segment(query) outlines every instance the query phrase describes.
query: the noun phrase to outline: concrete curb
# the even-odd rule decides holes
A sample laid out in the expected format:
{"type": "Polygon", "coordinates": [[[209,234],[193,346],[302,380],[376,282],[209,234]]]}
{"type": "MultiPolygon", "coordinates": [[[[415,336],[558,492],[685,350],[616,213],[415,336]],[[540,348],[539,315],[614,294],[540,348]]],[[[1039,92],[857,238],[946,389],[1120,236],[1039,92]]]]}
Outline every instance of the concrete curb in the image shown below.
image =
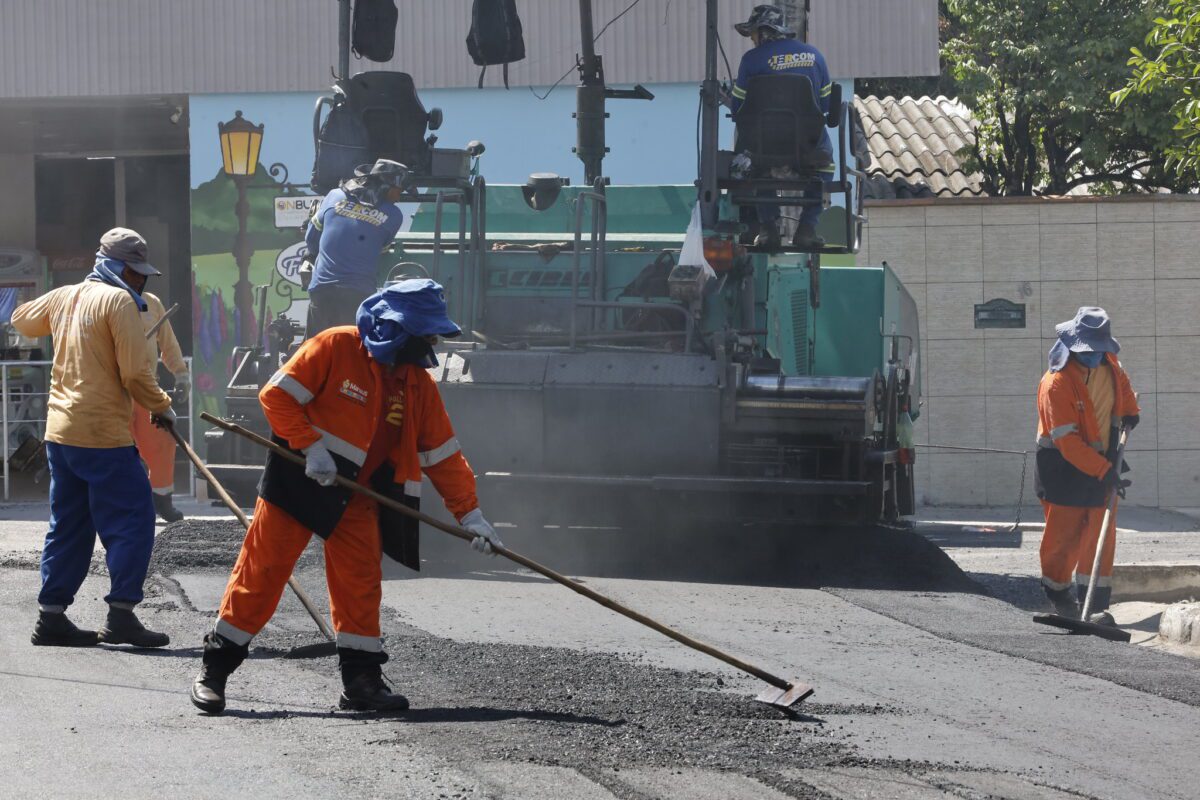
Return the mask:
{"type": "Polygon", "coordinates": [[[1160,619],[1159,636],[1162,640],[1171,644],[1195,647],[1200,645],[1200,602],[1174,604],[1165,609],[1160,619]]]}
{"type": "Polygon", "coordinates": [[[1112,584],[1114,601],[1141,601],[1171,603],[1200,598],[1200,564],[1158,564],[1124,565],[1114,565],[1112,584]]]}

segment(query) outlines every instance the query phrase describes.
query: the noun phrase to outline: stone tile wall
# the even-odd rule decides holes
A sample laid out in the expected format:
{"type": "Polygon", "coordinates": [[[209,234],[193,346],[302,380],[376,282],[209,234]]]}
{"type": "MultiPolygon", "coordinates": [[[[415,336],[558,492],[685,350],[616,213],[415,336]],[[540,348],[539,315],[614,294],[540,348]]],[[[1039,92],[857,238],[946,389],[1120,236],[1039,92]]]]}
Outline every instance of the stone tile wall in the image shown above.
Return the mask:
{"type": "MultiPolygon", "coordinates": [[[[859,264],[889,263],[916,299],[922,320],[924,407],[916,428],[919,443],[1031,451],[1024,500],[1035,503],[1032,487],[1032,453],[1036,431],[1036,387],[1044,370],[1056,323],[1072,318],[1080,305],[1100,305],[1108,309],[1123,349],[1120,356],[1143,406],[1142,422],[1131,440],[1128,460],[1134,471],[1129,503],[1168,507],[1200,507],[1200,197],[1161,196],[1130,198],[1011,199],[898,201],[870,204],[859,264]],[[981,330],[974,328],[974,304],[997,298],[1026,304],[1027,326],[1021,330],[981,330]]],[[[925,449],[919,452],[919,499],[932,504],[1009,505],[1016,501],[1021,483],[1021,455],[958,453],[925,449]]]]}

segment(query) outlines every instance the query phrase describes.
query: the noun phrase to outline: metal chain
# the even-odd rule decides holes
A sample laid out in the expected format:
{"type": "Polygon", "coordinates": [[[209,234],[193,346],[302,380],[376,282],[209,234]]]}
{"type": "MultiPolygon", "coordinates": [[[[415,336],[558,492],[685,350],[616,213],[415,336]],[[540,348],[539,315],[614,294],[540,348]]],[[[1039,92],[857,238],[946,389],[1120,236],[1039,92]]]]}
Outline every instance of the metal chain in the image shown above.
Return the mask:
{"type": "Polygon", "coordinates": [[[1018,498],[1016,508],[1015,520],[1010,532],[1015,533],[1019,533],[1022,516],[1024,491],[1026,483],[1027,468],[1029,451],[1023,451],[1022,470],[1018,498]]]}
{"type": "Polygon", "coordinates": [[[1026,481],[1029,451],[1025,450],[1019,451],[994,448],[953,446],[926,444],[916,444],[915,447],[922,448],[969,452],[1022,455],[1022,469],[1014,522],[1009,532],[1019,532],[1022,519],[1024,492],[1026,481]]]}

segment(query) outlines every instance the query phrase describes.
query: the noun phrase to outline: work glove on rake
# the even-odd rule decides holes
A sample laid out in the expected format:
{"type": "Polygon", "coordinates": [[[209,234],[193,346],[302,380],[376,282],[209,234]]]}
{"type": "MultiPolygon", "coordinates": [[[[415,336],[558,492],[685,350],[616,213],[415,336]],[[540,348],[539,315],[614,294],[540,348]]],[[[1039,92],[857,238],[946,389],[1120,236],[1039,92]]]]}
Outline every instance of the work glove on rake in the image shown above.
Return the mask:
{"type": "Polygon", "coordinates": [[[493,546],[504,547],[503,543],[494,528],[484,517],[480,509],[476,508],[461,518],[460,523],[465,529],[476,535],[471,544],[472,548],[487,555],[494,555],[493,546]]]}
{"type": "Polygon", "coordinates": [[[327,487],[334,485],[337,474],[337,468],[332,456],[322,442],[319,440],[302,451],[306,455],[305,474],[322,486],[327,487]]]}

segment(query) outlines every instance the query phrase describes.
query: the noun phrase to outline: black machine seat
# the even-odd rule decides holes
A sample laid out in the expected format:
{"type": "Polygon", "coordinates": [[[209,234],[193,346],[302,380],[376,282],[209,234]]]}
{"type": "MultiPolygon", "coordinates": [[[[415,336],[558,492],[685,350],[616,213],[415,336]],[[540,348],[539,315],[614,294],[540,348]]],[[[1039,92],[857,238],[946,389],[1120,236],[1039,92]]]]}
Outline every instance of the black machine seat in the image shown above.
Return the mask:
{"type": "Polygon", "coordinates": [[[418,174],[430,174],[432,154],[431,143],[426,140],[426,129],[436,129],[440,121],[440,111],[435,108],[435,114],[428,113],[417,94],[413,78],[408,74],[399,72],[375,71],[358,74],[340,84],[345,93],[349,106],[357,110],[366,129],[369,150],[375,158],[387,158],[404,164],[418,174]]]}
{"type": "Polygon", "coordinates": [[[316,151],[312,187],[317,193],[326,193],[353,174],[356,167],[384,158],[404,163],[411,171],[417,186],[458,186],[469,182],[472,160],[485,150],[480,142],[470,142],[465,149],[436,148],[437,136],[431,133],[442,125],[442,111],[436,107],[427,112],[417,93],[412,77],[404,73],[384,71],[359,73],[348,80],[338,81],[332,95],[319,98],[314,111],[313,133],[316,151]],[[322,109],[329,106],[328,115],[322,120],[322,109]]]}
{"type": "Polygon", "coordinates": [[[823,132],[828,123],[826,115],[821,112],[813,85],[807,76],[795,74],[756,75],[749,80],[745,100],[734,118],[736,126],[736,152],[748,152],[757,175],[773,167],[790,167],[801,173],[818,172],[833,165],[832,151],[821,144],[823,132]]]}

